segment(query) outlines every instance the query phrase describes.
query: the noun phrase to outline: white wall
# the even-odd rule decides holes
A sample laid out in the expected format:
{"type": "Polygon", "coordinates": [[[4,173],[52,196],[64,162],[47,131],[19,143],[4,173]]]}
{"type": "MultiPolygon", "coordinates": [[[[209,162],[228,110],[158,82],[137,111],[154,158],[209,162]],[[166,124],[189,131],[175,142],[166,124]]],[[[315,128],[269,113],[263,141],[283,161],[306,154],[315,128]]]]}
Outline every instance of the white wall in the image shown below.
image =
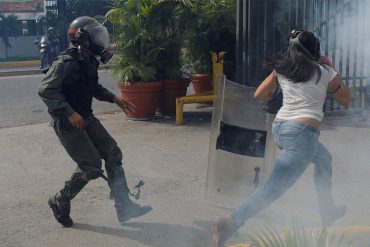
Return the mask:
{"type": "MultiPolygon", "coordinates": [[[[8,57],[22,57],[39,56],[39,51],[37,45],[34,44],[34,40],[38,37],[34,36],[20,36],[18,37],[10,37],[9,40],[12,46],[11,48],[8,48],[8,57]]],[[[1,38],[0,40],[0,58],[5,58],[5,46],[1,38]]]]}

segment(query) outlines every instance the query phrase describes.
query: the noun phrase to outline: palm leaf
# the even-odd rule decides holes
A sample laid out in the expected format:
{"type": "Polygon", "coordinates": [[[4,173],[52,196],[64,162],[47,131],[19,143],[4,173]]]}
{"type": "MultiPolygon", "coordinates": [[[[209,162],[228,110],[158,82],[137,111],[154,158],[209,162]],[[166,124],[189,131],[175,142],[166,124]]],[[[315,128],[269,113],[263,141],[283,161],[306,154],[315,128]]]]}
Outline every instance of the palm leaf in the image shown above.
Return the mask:
{"type": "Polygon", "coordinates": [[[253,234],[248,234],[248,238],[253,242],[251,246],[258,247],[347,247],[352,246],[352,241],[345,241],[345,237],[344,234],[338,235],[333,233],[329,234],[326,228],[322,228],[319,232],[317,231],[305,229],[303,225],[299,224],[297,220],[294,220],[289,226],[283,233],[284,234],[279,234],[275,228],[270,224],[265,224],[258,228],[258,232],[253,234]]]}

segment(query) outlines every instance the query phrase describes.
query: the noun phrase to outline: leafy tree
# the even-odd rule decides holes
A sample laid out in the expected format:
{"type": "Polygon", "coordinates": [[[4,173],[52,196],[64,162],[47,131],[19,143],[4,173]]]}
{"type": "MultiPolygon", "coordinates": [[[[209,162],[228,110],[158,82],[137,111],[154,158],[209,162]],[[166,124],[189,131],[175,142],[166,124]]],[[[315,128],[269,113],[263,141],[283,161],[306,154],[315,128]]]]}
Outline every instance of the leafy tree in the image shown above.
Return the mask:
{"type": "Polygon", "coordinates": [[[18,21],[17,16],[13,15],[14,14],[9,15],[5,15],[0,13],[0,35],[4,44],[5,48],[5,58],[9,57],[8,56],[8,48],[12,47],[9,41],[9,37],[16,37],[21,35],[22,33],[22,26],[20,21],[18,21]]]}
{"type": "Polygon", "coordinates": [[[131,83],[164,79],[176,79],[180,74],[179,56],[181,45],[182,21],[181,14],[183,9],[189,7],[191,3],[187,0],[114,0],[114,6],[107,14],[107,18],[114,26],[114,44],[116,52],[113,62],[113,70],[117,78],[123,82],[129,81],[131,83]]]}
{"type": "Polygon", "coordinates": [[[235,67],[236,28],[236,0],[193,0],[193,5],[191,9],[190,17],[188,17],[187,27],[186,29],[184,62],[192,64],[194,72],[211,74],[212,64],[210,53],[212,51],[218,52],[222,51],[226,52],[224,59],[224,71],[228,78],[233,78],[235,67]]]}

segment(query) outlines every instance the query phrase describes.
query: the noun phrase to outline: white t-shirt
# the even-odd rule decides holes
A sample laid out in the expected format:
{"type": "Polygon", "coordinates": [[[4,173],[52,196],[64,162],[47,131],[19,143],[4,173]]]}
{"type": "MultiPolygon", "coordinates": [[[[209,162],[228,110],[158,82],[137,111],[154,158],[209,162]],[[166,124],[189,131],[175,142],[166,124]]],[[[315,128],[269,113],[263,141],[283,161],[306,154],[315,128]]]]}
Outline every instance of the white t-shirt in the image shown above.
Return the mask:
{"type": "Polygon", "coordinates": [[[286,120],[294,119],[304,117],[312,118],[321,121],[324,115],[323,112],[323,105],[326,97],[328,85],[335,77],[338,73],[331,67],[326,65],[326,67],[319,65],[321,70],[321,79],[316,84],[317,76],[317,71],[315,74],[309,81],[305,82],[294,83],[282,75],[276,72],[275,73],[277,77],[283,93],[283,104],[277,114],[276,118],[286,120]]]}

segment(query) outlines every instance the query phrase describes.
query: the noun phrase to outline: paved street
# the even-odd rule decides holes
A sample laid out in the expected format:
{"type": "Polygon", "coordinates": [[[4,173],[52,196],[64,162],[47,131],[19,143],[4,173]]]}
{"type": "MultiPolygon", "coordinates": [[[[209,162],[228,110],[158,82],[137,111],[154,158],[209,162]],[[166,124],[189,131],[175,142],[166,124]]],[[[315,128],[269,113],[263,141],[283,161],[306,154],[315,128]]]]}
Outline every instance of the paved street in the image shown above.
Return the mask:
{"type": "MultiPolygon", "coordinates": [[[[210,247],[210,223],[214,218],[229,214],[232,210],[216,206],[204,199],[210,135],[211,107],[197,109],[197,105],[186,105],[185,110],[185,125],[177,126],[174,119],[160,117],[152,121],[127,121],[123,113],[109,103],[96,104],[96,114],[109,131],[116,139],[124,153],[125,168],[130,186],[134,185],[142,178],[146,184],[142,191],[142,198],[139,203],[153,205],[153,211],[144,217],[133,220],[122,226],[117,222],[113,204],[108,198],[108,187],[105,181],[100,179],[91,182],[72,202],[72,217],[76,223],[73,228],[67,229],[56,223],[47,204],[48,197],[57,191],[72,172],[75,166],[63,149],[48,124],[46,109],[37,97],[36,92],[41,76],[28,76],[0,78],[0,140],[0,170],[0,247],[60,246],[65,247],[83,246],[94,247],[109,246],[132,247],[210,247]]],[[[354,116],[337,116],[329,119],[324,123],[320,138],[333,153],[333,193],[338,204],[347,204],[349,209],[345,217],[337,222],[337,226],[370,226],[370,200],[368,193],[370,168],[369,163],[370,130],[368,120],[354,116]]],[[[239,232],[238,238],[231,239],[230,244],[244,241],[248,238],[245,233],[252,233],[266,220],[282,229],[292,217],[299,217],[303,223],[309,227],[319,227],[315,189],[312,177],[313,170],[311,166],[296,185],[279,200],[257,217],[249,221],[239,232]]],[[[368,247],[370,233],[363,227],[355,233],[355,247],[368,247]]],[[[115,92],[115,84],[108,71],[100,71],[101,83],[115,92]]]]}
{"type": "MultiPolygon", "coordinates": [[[[43,75],[35,75],[0,77],[0,128],[45,122],[49,118],[46,107],[40,100],[37,94],[37,91],[43,75]]],[[[103,69],[100,73],[100,82],[106,87],[115,93],[119,94],[117,88],[110,72],[103,69]]],[[[113,104],[104,102],[94,101],[95,113],[99,114],[104,113],[111,113],[121,110],[113,104]]]]}

